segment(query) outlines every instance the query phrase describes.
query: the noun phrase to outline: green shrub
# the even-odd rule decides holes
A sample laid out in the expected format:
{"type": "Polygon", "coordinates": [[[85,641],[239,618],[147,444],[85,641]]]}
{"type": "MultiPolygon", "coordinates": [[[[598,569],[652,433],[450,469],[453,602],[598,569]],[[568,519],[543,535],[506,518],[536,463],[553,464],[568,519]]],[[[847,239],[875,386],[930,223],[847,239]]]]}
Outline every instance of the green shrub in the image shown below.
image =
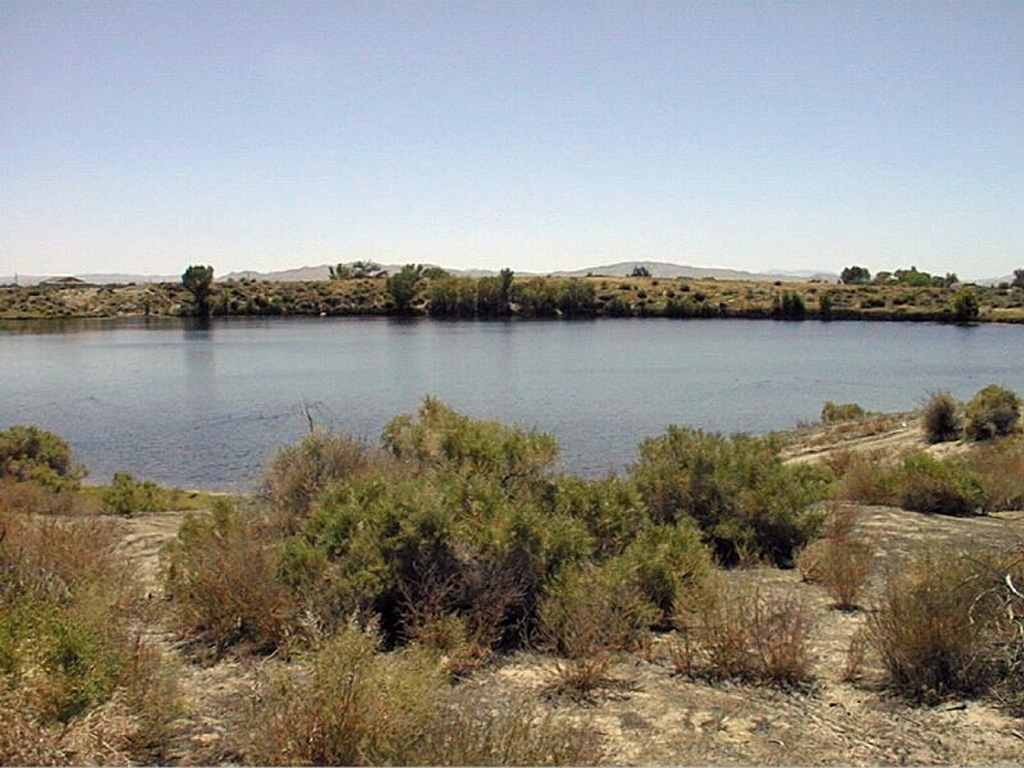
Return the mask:
{"type": "Polygon", "coordinates": [[[371,462],[371,454],[363,443],[347,435],[318,430],[309,433],[298,445],[282,447],[278,451],[263,477],[263,494],[269,501],[284,528],[292,532],[308,513],[313,500],[331,484],[368,469],[371,462]]]}
{"type": "Polygon", "coordinates": [[[515,495],[497,478],[478,471],[459,473],[446,466],[398,478],[368,476],[352,478],[323,496],[299,535],[285,543],[283,571],[294,587],[304,590],[318,583],[317,609],[328,623],[352,612],[379,613],[388,639],[417,630],[417,615],[430,622],[451,614],[478,628],[477,635],[489,634],[502,645],[520,643],[530,628],[521,620],[528,619],[538,598],[541,581],[567,564],[587,559],[592,551],[593,543],[582,523],[563,516],[543,516],[528,495],[515,495]]]}
{"type": "Polygon", "coordinates": [[[932,444],[956,440],[960,437],[963,427],[960,405],[953,396],[948,393],[939,392],[931,395],[925,405],[923,411],[923,419],[925,432],[928,442],[932,444]]]}
{"type": "Polygon", "coordinates": [[[954,297],[952,305],[953,313],[955,321],[959,323],[965,323],[973,321],[977,319],[979,315],[980,307],[976,293],[971,288],[963,287],[958,291],[954,297]]]}
{"type": "Polygon", "coordinates": [[[830,400],[825,402],[821,414],[821,419],[823,423],[828,424],[839,422],[857,420],[862,419],[865,415],[863,408],[855,403],[837,404],[830,400]]]}
{"type": "Polygon", "coordinates": [[[53,491],[72,490],[77,488],[84,471],[72,463],[71,451],[67,443],[57,435],[34,426],[15,425],[0,432],[0,476],[24,482],[33,482],[53,491]]]}
{"type": "Polygon", "coordinates": [[[441,279],[432,280],[426,291],[429,315],[436,317],[471,317],[477,313],[477,294],[478,290],[477,281],[472,278],[464,277],[446,277],[441,279]]]}
{"type": "Polygon", "coordinates": [[[594,313],[597,305],[595,289],[592,283],[576,279],[561,281],[557,288],[557,305],[562,314],[567,317],[588,316],[594,313]]]}
{"type": "Polygon", "coordinates": [[[824,496],[832,476],[827,470],[806,465],[788,466],[783,464],[777,440],[740,435],[729,437],[673,426],[662,436],[641,442],[638,461],[630,467],[630,475],[650,509],[654,522],[671,524],[691,516],[723,562],[734,563],[746,556],[761,556],[781,565],[791,562],[795,551],[812,539],[823,517],[810,506],[824,496]]]}
{"type": "Polygon", "coordinates": [[[777,294],[773,294],[773,304],[772,308],[774,316],[779,319],[794,320],[801,320],[805,318],[806,314],[806,306],[804,298],[800,293],[793,291],[784,291],[781,295],[777,294]]]}
{"type": "Polygon", "coordinates": [[[986,440],[1011,433],[1019,420],[1021,404],[1019,396],[1013,392],[993,384],[979,391],[967,405],[965,430],[968,437],[976,441],[986,440]]]}
{"type": "Polygon", "coordinates": [[[521,479],[534,480],[544,476],[557,457],[558,451],[557,443],[549,434],[507,427],[496,421],[475,420],[456,412],[435,398],[426,397],[415,420],[407,416],[397,417],[388,424],[382,434],[382,443],[397,459],[413,461],[425,465],[446,465],[498,475],[504,483],[521,479]]]}
{"type": "Polygon", "coordinates": [[[555,479],[550,490],[550,506],[555,515],[570,517],[582,522],[593,540],[595,557],[599,560],[621,553],[649,524],[649,512],[635,485],[621,478],[613,477],[593,481],[578,477],[567,475],[555,479]]]}
{"type": "Polygon", "coordinates": [[[657,618],[657,611],[643,596],[632,579],[622,579],[620,570],[608,564],[601,566],[585,563],[578,567],[564,569],[548,584],[540,609],[540,619],[543,636],[553,651],[569,659],[588,659],[607,651],[636,649],[657,618]]]}
{"type": "Polygon", "coordinates": [[[399,271],[387,277],[386,282],[386,290],[398,315],[411,313],[413,300],[417,293],[420,283],[423,278],[423,272],[422,265],[415,265],[407,264],[399,271]]]}
{"type": "Polygon", "coordinates": [[[984,508],[985,492],[981,478],[971,471],[962,460],[955,458],[939,460],[922,453],[907,457],[897,471],[896,480],[899,504],[902,508],[925,513],[964,516],[977,514],[984,508]]]}
{"type": "Polygon", "coordinates": [[[138,482],[130,472],[116,472],[113,477],[111,484],[102,494],[102,504],[105,512],[126,517],[131,517],[137,514],[160,511],[161,505],[157,486],[149,481],[138,482]]]}

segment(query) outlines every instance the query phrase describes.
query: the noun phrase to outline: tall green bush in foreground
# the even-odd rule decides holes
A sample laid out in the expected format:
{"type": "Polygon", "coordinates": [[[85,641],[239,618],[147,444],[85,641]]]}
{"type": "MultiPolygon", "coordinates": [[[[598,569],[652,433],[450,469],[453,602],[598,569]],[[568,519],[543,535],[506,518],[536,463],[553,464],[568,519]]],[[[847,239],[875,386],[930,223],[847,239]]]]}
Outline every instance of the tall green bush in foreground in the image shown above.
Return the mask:
{"type": "Polygon", "coordinates": [[[822,515],[810,506],[824,497],[832,475],[826,469],[804,465],[784,465],[777,440],[736,434],[733,438],[672,425],[664,435],[642,441],[638,459],[629,472],[656,523],[674,523],[691,516],[723,563],[734,563],[748,556],[763,557],[777,564],[791,564],[794,552],[812,539],[821,524],[822,515]]]}

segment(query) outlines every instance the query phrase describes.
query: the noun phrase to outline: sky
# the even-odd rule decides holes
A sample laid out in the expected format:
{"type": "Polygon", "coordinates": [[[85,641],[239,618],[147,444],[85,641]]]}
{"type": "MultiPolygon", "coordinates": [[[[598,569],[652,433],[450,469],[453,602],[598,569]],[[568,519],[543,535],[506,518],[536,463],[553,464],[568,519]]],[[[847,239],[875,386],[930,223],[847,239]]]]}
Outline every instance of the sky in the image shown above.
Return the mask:
{"type": "Polygon", "coordinates": [[[179,274],[188,263],[211,263],[219,274],[371,259],[386,263],[429,262],[455,268],[510,268],[540,272],[643,259],[751,270],[917,267],[968,278],[1001,277],[1024,265],[1024,2],[641,2],[482,0],[471,2],[54,2],[0,0],[0,275],[96,273],[179,274]]]}

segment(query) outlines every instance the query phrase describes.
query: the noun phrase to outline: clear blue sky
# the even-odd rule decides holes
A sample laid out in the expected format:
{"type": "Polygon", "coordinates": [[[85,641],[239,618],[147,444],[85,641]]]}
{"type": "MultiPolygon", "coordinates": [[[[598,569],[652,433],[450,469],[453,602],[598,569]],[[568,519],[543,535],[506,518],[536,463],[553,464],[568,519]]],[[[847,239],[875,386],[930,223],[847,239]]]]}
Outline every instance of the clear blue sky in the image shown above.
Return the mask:
{"type": "Polygon", "coordinates": [[[178,274],[188,262],[212,263],[220,274],[243,268],[264,270],[361,259],[543,271],[642,258],[749,270],[910,266],[969,277],[996,277],[1024,265],[1024,2],[522,2],[193,2],[61,3],[1,0],[0,16],[0,273],[132,272],[178,274]]]}

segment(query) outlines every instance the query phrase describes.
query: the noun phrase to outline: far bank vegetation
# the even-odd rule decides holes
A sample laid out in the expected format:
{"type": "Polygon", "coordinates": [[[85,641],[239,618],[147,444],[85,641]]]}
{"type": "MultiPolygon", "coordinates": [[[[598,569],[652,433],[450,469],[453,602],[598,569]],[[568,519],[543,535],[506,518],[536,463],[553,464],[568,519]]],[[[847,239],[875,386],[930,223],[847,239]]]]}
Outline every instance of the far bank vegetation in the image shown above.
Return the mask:
{"type": "Polygon", "coordinates": [[[246,278],[212,282],[212,268],[194,266],[185,271],[182,283],[93,286],[44,285],[0,288],[0,318],[42,318],[139,316],[416,315],[440,318],[578,318],[597,317],[738,318],[795,320],[837,320],[852,319],[962,322],[987,321],[1024,322],[1024,285],[962,286],[954,275],[934,276],[914,268],[871,276],[856,272],[837,284],[821,282],[778,283],[657,278],[639,272],[628,277],[590,276],[579,278],[516,276],[508,269],[497,275],[477,278],[452,275],[439,268],[409,265],[389,276],[372,261],[332,266],[329,280],[298,282],[270,282],[246,278]]]}

